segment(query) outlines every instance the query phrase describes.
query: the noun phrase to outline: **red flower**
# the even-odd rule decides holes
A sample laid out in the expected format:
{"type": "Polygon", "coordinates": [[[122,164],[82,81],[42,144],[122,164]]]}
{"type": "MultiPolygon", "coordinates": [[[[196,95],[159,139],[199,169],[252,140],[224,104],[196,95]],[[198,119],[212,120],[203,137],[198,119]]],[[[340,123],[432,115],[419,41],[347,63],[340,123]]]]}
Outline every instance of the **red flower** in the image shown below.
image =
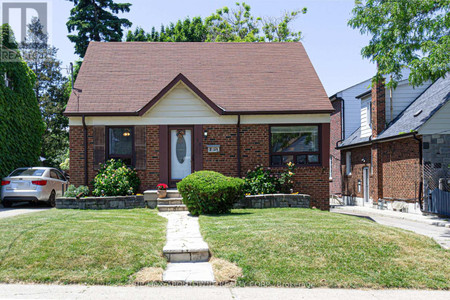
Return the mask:
{"type": "Polygon", "coordinates": [[[167,190],[168,186],[167,184],[161,183],[157,185],[157,189],[160,190],[167,190]]]}

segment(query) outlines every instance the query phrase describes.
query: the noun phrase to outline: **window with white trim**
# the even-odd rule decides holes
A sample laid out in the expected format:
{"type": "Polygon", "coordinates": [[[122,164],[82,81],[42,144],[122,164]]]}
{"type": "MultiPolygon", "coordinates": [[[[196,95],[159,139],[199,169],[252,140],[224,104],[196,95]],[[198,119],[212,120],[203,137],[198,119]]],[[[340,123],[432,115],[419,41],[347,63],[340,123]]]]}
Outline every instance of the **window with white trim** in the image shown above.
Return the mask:
{"type": "Polygon", "coordinates": [[[351,152],[349,151],[347,152],[346,153],[346,175],[351,175],[351,152]]]}

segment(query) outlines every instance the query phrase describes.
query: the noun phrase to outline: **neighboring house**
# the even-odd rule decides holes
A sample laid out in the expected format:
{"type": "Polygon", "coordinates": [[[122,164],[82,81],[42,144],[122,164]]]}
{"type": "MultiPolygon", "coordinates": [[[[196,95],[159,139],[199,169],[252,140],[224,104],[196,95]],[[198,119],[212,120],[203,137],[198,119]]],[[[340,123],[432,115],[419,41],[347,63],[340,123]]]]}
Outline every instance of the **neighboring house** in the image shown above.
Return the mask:
{"type": "Polygon", "coordinates": [[[282,169],[288,162],[295,162],[295,191],[311,194],[312,205],[322,209],[329,209],[328,165],[330,133],[330,114],[333,109],[321,83],[301,43],[107,43],[91,42],[89,46],[65,112],[69,118],[70,136],[70,181],[76,185],[91,184],[99,164],[110,158],[119,158],[137,169],[141,182],[141,190],[152,189],[160,182],[175,187],[177,182],[192,172],[200,170],[214,170],[229,176],[244,177],[247,171],[258,165],[282,169]]]}
{"type": "Polygon", "coordinates": [[[341,196],[342,192],[341,155],[340,150],[336,148],[338,143],[344,140],[352,134],[357,129],[361,126],[361,121],[359,117],[361,106],[361,100],[357,96],[365,92],[370,91],[371,80],[369,79],[341,91],[329,97],[335,111],[331,114],[330,131],[330,151],[329,164],[330,172],[329,176],[330,186],[330,195],[341,196]]]}
{"type": "Polygon", "coordinates": [[[424,186],[429,184],[425,170],[428,165],[440,169],[445,168],[450,162],[450,108],[448,102],[450,95],[450,77],[438,79],[434,84],[425,84],[413,89],[406,80],[400,82],[397,88],[393,90],[391,95],[386,95],[386,89],[383,82],[373,86],[371,91],[363,93],[357,97],[361,99],[361,125],[354,133],[339,144],[338,148],[341,152],[341,160],[343,191],[344,201],[348,204],[354,204],[368,206],[375,205],[412,212],[420,212],[423,207],[424,186]]]}

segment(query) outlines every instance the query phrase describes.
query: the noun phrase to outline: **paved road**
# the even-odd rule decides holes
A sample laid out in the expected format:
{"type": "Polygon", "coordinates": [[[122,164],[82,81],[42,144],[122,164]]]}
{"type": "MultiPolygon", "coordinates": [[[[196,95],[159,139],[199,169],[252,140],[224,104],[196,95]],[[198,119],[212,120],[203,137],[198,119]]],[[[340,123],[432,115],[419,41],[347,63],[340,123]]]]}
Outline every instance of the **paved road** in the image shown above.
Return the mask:
{"type": "Polygon", "coordinates": [[[433,238],[436,242],[446,249],[450,249],[450,228],[442,227],[415,221],[380,215],[375,213],[365,212],[357,212],[347,211],[344,209],[334,210],[330,210],[337,213],[368,217],[378,223],[389,226],[400,228],[433,238]]]}
{"type": "Polygon", "coordinates": [[[254,288],[208,287],[189,287],[185,286],[171,287],[150,287],[144,286],[138,287],[134,286],[124,287],[91,286],[73,285],[38,285],[0,284],[0,299],[127,299],[204,299],[208,300],[215,299],[237,299],[241,300],[250,299],[281,299],[285,300],[294,299],[322,299],[331,300],[335,299],[356,300],[364,299],[377,300],[383,299],[396,300],[412,300],[410,299],[438,300],[443,299],[448,300],[450,296],[450,291],[433,291],[425,290],[421,291],[413,290],[359,290],[337,289],[314,289],[292,288],[254,288]]]}
{"type": "Polygon", "coordinates": [[[0,219],[15,216],[29,213],[42,211],[50,209],[49,207],[45,206],[45,204],[35,204],[21,203],[17,203],[19,204],[15,204],[12,208],[4,208],[0,204],[0,219]]]}

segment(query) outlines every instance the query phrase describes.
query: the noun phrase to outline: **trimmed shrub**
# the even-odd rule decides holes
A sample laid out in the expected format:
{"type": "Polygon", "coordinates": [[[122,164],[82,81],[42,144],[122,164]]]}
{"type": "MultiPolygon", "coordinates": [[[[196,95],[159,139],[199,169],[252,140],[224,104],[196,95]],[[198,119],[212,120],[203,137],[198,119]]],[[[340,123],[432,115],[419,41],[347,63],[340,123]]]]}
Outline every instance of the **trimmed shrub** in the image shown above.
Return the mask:
{"type": "Polygon", "coordinates": [[[233,205],[235,203],[244,197],[244,181],[238,178],[228,177],[213,171],[198,171],[186,177],[180,182],[177,185],[178,190],[183,198],[183,201],[192,215],[209,214],[221,214],[229,212],[233,205]]]}
{"type": "Polygon", "coordinates": [[[111,159],[104,164],[102,164],[93,182],[94,187],[93,194],[95,196],[123,196],[135,194],[138,190],[140,184],[140,180],[135,169],[130,168],[120,160],[111,159]]]}
{"type": "Polygon", "coordinates": [[[78,188],[73,185],[69,185],[69,186],[64,194],[64,197],[85,197],[89,195],[89,188],[86,186],[81,185],[78,188]]]}

